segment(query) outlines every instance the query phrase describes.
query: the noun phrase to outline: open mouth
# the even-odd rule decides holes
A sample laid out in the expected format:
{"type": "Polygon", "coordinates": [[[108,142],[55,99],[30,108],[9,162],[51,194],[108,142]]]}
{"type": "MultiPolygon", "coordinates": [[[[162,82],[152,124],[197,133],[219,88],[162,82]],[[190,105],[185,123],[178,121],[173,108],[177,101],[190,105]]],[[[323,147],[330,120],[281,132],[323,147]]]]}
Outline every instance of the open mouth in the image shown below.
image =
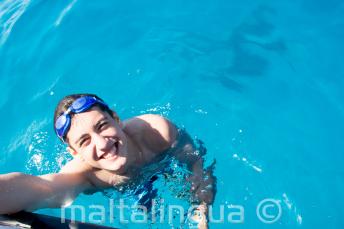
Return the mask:
{"type": "Polygon", "coordinates": [[[104,153],[100,158],[101,159],[113,159],[117,157],[118,153],[119,146],[120,142],[118,139],[115,139],[115,141],[113,145],[113,147],[110,151],[109,149],[109,152],[104,153]]]}

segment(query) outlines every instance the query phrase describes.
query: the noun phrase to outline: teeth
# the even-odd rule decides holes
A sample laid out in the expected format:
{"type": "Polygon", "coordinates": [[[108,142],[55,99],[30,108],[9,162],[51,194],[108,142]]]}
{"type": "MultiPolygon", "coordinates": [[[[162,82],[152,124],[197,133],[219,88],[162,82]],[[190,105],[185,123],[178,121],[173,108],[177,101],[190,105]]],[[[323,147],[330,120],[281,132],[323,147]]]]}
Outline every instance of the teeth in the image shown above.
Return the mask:
{"type": "Polygon", "coordinates": [[[100,157],[103,159],[108,159],[113,157],[117,155],[118,153],[119,145],[121,144],[121,140],[117,139],[115,139],[114,142],[114,151],[113,151],[106,153],[100,157]]]}
{"type": "Polygon", "coordinates": [[[114,148],[114,152],[105,153],[102,157],[104,159],[108,159],[113,157],[118,154],[119,141],[116,139],[114,146],[115,150],[114,148]]]}
{"type": "Polygon", "coordinates": [[[103,157],[105,159],[107,159],[113,156],[112,155],[111,153],[106,153],[103,157]]]}

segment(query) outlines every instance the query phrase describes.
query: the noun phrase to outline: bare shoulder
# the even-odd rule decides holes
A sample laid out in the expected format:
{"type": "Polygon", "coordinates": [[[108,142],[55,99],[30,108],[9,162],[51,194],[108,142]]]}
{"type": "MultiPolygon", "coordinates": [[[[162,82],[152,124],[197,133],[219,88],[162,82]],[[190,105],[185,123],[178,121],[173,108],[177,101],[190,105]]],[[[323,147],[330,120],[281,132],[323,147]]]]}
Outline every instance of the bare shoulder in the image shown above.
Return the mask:
{"type": "Polygon", "coordinates": [[[151,131],[158,133],[168,144],[172,144],[175,141],[177,133],[177,130],[175,126],[172,122],[165,118],[159,115],[151,114],[147,114],[139,116],[137,118],[141,119],[149,124],[148,128],[144,131],[152,132],[151,131]]]}
{"type": "Polygon", "coordinates": [[[161,151],[165,150],[171,146],[175,141],[177,137],[178,132],[176,126],[172,122],[165,118],[159,115],[151,114],[147,114],[138,116],[131,119],[127,120],[125,124],[126,128],[131,134],[135,136],[143,142],[148,146],[154,151],[161,151]]]}

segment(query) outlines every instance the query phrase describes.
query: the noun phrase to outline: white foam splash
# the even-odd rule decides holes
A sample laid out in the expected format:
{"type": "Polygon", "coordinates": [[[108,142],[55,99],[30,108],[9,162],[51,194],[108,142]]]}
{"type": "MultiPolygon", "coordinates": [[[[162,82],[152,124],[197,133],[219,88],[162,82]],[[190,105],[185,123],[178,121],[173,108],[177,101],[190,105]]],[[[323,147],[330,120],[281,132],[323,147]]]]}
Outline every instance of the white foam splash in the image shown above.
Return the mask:
{"type": "Polygon", "coordinates": [[[299,213],[296,218],[297,218],[297,223],[301,225],[302,223],[302,217],[299,213]]]}
{"type": "Polygon", "coordinates": [[[252,164],[252,168],[257,171],[257,172],[262,173],[262,169],[257,166],[253,165],[252,164]]]}
{"type": "Polygon", "coordinates": [[[205,114],[208,114],[208,112],[200,108],[201,109],[197,109],[196,108],[195,113],[205,114]]]}
{"type": "Polygon", "coordinates": [[[43,155],[42,153],[38,153],[33,155],[32,156],[29,160],[28,164],[37,168],[37,170],[41,170],[42,168],[43,155]]]}
{"type": "Polygon", "coordinates": [[[246,157],[241,157],[237,154],[236,153],[232,155],[233,158],[239,161],[241,161],[247,166],[251,168],[256,171],[256,172],[261,173],[263,172],[262,168],[261,168],[258,166],[249,161],[246,157]]]}
{"type": "MultiPolygon", "coordinates": [[[[141,114],[152,113],[159,113],[159,114],[164,116],[168,116],[169,112],[170,114],[171,109],[171,105],[169,102],[164,105],[159,105],[149,108],[140,111],[141,114]]],[[[151,106],[149,103],[148,106],[151,106]]]]}
{"type": "Polygon", "coordinates": [[[28,172],[36,174],[42,174],[56,172],[61,169],[62,166],[69,160],[68,153],[65,149],[63,145],[59,144],[55,146],[55,150],[51,150],[50,145],[51,147],[50,140],[49,142],[50,137],[47,131],[39,131],[35,133],[31,139],[30,145],[28,148],[28,152],[29,158],[25,166],[28,172]]]}
{"type": "Polygon", "coordinates": [[[4,44],[8,38],[11,32],[13,27],[17,21],[25,11],[29,4],[30,4],[30,0],[6,0],[4,1],[0,1],[0,22],[2,22],[0,25],[0,46],[4,44]]]}
{"type": "Polygon", "coordinates": [[[287,206],[287,208],[295,214],[296,218],[296,222],[300,225],[302,224],[302,219],[303,219],[301,214],[299,212],[295,205],[290,199],[287,195],[288,194],[284,193],[282,195],[283,199],[283,203],[287,206]]]}
{"type": "Polygon", "coordinates": [[[33,168],[41,173],[44,169],[44,167],[46,163],[46,158],[43,156],[47,153],[46,152],[45,148],[47,144],[48,134],[46,131],[39,131],[41,132],[36,132],[33,136],[30,144],[28,148],[28,153],[30,157],[27,163],[26,168],[27,170],[32,171],[33,168]]]}
{"type": "Polygon", "coordinates": [[[289,210],[291,210],[292,206],[292,204],[289,199],[287,195],[285,194],[287,193],[284,193],[282,194],[284,203],[285,203],[289,210]]]}
{"type": "Polygon", "coordinates": [[[77,1],[78,0],[74,0],[66,6],[62,11],[57,19],[54,24],[57,28],[61,23],[63,19],[67,14],[73,7],[74,5],[77,1]]]}

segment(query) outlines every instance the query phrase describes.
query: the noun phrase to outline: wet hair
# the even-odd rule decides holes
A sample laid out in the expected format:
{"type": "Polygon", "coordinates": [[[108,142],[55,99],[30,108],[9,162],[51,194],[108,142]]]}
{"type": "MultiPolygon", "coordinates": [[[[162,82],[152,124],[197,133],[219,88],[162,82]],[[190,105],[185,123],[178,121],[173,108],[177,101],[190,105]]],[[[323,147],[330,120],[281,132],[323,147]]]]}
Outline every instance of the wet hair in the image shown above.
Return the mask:
{"type": "MultiPolygon", "coordinates": [[[[54,116],[54,123],[53,121],[54,127],[54,131],[55,129],[55,123],[59,116],[61,116],[71,105],[74,101],[81,97],[87,96],[91,96],[96,98],[104,102],[101,98],[94,94],[91,94],[85,93],[83,94],[74,94],[68,95],[62,98],[59,102],[55,109],[54,116]]],[[[99,108],[103,111],[106,112],[112,117],[117,120],[117,117],[114,117],[113,111],[111,110],[107,107],[102,106],[97,103],[96,103],[91,107],[95,107],[95,106],[99,108]]],[[[70,113],[71,117],[72,118],[74,114],[72,112],[71,115],[70,113]]]]}

